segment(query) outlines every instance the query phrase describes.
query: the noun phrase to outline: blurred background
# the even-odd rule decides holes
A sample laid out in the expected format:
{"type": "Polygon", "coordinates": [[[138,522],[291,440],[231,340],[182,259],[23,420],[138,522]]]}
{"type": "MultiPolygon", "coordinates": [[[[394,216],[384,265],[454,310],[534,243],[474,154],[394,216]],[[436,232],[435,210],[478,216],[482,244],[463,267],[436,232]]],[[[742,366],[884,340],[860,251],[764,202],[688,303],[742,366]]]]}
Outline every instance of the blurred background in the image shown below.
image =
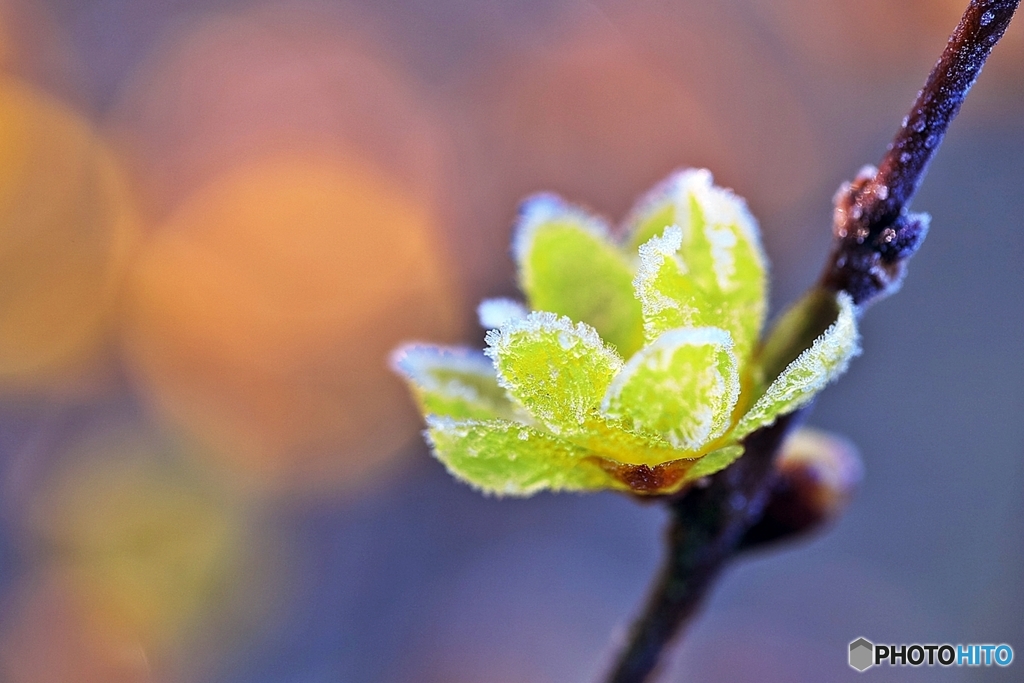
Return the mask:
{"type": "MultiPolygon", "coordinates": [[[[508,242],[517,202],[527,193],[551,189],[617,220],[639,194],[679,166],[704,166],[750,201],[772,261],[775,312],[814,280],[828,246],[832,193],[863,164],[876,162],[963,10],[964,0],[724,0],[350,0],[274,2],[170,0],[0,0],[0,680],[4,683],[568,683],[592,681],[608,663],[660,559],[661,510],[610,494],[497,501],[458,485],[428,456],[410,399],[385,365],[389,349],[411,338],[482,346],[472,311],[482,296],[516,295],[508,242]]],[[[859,446],[867,466],[864,486],[845,518],[825,536],[733,565],[674,658],[665,680],[833,681],[857,675],[846,664],[846,644],[862,635],[875,642],[1008,643],[1024,654],[1024,147],[1024,18],[1017,17],[965,106],[914,205],[933,214],[933,228],[901,293],[871,310],[863,322],[865,355],[819,401],[811,423],[845,434],[859,446]]],[[[949,681],[1011,680],[1012,668],[943,670],[949,681]]],[[[893,669],[887,680],[920,679],[924,671],[893,669]]]]}

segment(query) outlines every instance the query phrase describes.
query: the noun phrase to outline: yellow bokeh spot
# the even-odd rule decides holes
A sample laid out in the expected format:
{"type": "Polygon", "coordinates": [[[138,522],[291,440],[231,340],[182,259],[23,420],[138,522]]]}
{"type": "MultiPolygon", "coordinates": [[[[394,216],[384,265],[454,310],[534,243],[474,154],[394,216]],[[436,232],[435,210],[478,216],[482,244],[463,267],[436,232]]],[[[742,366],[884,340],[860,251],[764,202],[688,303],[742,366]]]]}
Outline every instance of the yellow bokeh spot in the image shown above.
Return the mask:
{"type": "Polygon", "coordinates": [[[130,281],[127,347],[135,372],[157,408],[196,435],[240,473],[277,485],[347,486],[359,481],[416,434],[417,422],[399,384],[386,367],[386,355],[395,344],[410,337],[453,337],[459,308],[427,208],[357,158],[328,161],[283,158],[241,168],[220,177],[185,201],[145,246],[130,281]]]}
{"type": "Polygon", "coordinates": [[[245,548],[242,516],[235,503],[218,488],[180,465],[178,458],[152,437],[127,431],[83,439],[71,449],[67,466],[57,473],[37,501],[34,517],[36,529],[46,546],[49,570],[67,586],[83,608],[83,616],[94,631],[122,641],[135,640],[156,654],[196,634],[206,618],[227,611],[238,593],[232,587],[242,583],[245,548]]]}
{"type": "Polygon", "coordinates": [[[0,273],[0,385],[20,386],[52,381],[95,354],[109,318],[135,225],[125,183],[110,153],[86,122],[51,98],[17,81],[0,77],[0,273]]]}

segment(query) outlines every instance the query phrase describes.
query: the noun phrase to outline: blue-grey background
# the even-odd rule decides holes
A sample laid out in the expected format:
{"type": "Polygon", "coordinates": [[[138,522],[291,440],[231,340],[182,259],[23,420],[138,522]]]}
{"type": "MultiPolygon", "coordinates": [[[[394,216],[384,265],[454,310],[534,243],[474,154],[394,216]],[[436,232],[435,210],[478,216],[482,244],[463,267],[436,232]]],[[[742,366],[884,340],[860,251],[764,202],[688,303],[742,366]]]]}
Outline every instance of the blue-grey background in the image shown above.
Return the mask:
{"type": "MultiPolygon", "coordinates": [[[[516,292],[506,245],[518,198],[548,188],[617,218],[636,196],[677,166],[705,165],[751,203],[773,264],[773,311],[813,282],[828,245],[832,193],[863,164],[876,161],[960,14],[960,2],[762,1],[484,0],[345,0],[331,4],[284,3],[281,16],[314,16],[394,70],[414,94],[410,119],[427,121],[438,160],[428,170],[442,246],[452,257],[467,321],[477,298],[516,292]]],[[[932,214],[932,229],[899,294],[867,311],[862,323],[864,354],[818,401],[810,424],[841,433],[858,445],[867,469],[862,489],[838,525],[813,540],[743,560],[729,569],[673,659],[663,680],[842,681],[859,676],[846,665],[846,644],[861,635],[875,642],[1010,643],[1024,658],[1024,268],[1024,25],[1017,23],[999,47],[932,166],[913,207],[932,214]]],[[[383,474],[351,486],[249,493],[257,554],[276,569],[246,598],[269,606],[244,623],[205,614],[210,641],[174,645],[126,680],[244,683],[408,682],[567,683],[597,679],[657,568],[663,513],[616,495],[541,495],[525,501],[485,499],[448,477],[419,442],[414,426],[383,474]]],[[[161,120],[138,113],[161,63],[196,25],[266,10],[266,4],[177,0],[28,0],[11,4],[30,39],[8,68],[64,100],[115,139],[122,130],[159,138],[161,120]]],[[[87,401],[6,392],[0,406],[0,472],[7,495],[0,532],[0,605],[14,605],[46,570],[28,518],[34,490],[46,487],[49,453],[90,420],[161,420],[142,408],[142,389],[115,372],[112,388],[87,401]]],[[[1015,681],[1024,660],[1009,667],[869,671],[862,676],[888,680],[1015,681]]],[[[1,648],[11,682],[74,680],[17,663],[23,652],[1,648]]],[[[187,126],[145,153],[139,168],[160,167],[162,150],[193,134],[187,126]]],[[[405,170],[388,145],[372,141],[360,152],[405,170]]],[[[153,107],[188,110],[194,99],[175,100],[172,83],[153,107]]],[[[17,609],[0,607],[0,632],[18,632],[17,609]]],[[[153,201],[155,222],[178,198],[175,188],[153,201]]],[[[453,336],[479,346],[482,334],[466,321],[453,336]]],[[[353,135],[365,137],[379,119],[364,115],[353,135]]],[[[180,118],[201,129],[203,111],[180,118]]],[[[325,118],[345,135],[346,116],[325,118]]],[[[381,127],[404,120],[382,115],[381,127]]]]}

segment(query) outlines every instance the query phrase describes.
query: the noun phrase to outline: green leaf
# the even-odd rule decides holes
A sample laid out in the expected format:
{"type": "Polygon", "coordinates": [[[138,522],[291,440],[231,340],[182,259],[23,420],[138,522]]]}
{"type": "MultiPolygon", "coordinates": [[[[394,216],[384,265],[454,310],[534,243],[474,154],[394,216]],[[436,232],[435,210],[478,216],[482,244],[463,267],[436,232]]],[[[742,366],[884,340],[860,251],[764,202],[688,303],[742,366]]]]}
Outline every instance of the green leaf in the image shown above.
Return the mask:
{"type": "Polygon", "coordinates": [[[676,198],[683,190],[682,186],[693,169],[686,169],[674,173],[645,194],[636,204],[624,221],[624,246],[628,252],[632,253],[638,250],[640,246],[655,237],[662,235],[667,227],[680,225],[677,215],[676,198]]]}
{"type": "Polygon", "coordinates": [[[662,235],[653,237],[639,247],[639,266],[634,282],[636,298],[641,302],[646,339],[651,342],[665,332],[682,327],[701,327],[707,325],[706,314],[708,307],[703,295],[697,288],[679,254],[682,243],[682,230],[677,226],[668,226],[662,235]]]}
{"type": "Polygon", "coordinates": [[[630,426],[627,420],[611,418],[604,416],[595,416],[588,421],[584,429],[577,432],[564,434],[564,438],[585,449],[590,453],[621,464],[656,466],[673,460],[684,459],[692,455],[678,450],[657,434],[640,432],[630,426]]]}
{"type": "Polygon", "coordinates": [[[568,318],[545,312],[533,312],[523,319],[510,321],[497,330],[492,330],[485,335],[488,349],[484,352],[493,359],[499,382],[526,410],[555,434],[579,432],[586,429],[586,424],[597,415],[602,398],[613,377],[624,363],[614,350],[606,346],[593,328],[583,323],[573,324],[568,318]]]}
{"type": "Polygon", "coordinates": [[[819,288],[813,288],[780,316],[773,326],[755,360],[754,399],[759,398],[774,379],[836,321],[840,310],[835,293],[819,288]]]}
{"type": "Polygon", "coordinates": [[[392,367],[402,375],[410,386],[424,414],[445,416],[458,419],[471,419],[512,418],[515,413],[514,406],[498,383],[493,363],[480,351],[462,348],[448,348],[424,345],[407,345],[396,350],[392,357],[392,367]]]}
{"type": "Polygon", "coordinates": [[[697,460],[695,465],[686,472],[686,481],[692,481],[713,474],[727,467],[745,453],[742,445],[731,445],[714,451],[697,460]]]}
{"type": "Polygon", "coordinates": [[[485,421],[456,421],[448,418],[428,417],[428,437],[435,455],[453,475],[483,491],[499,495],[527,496],[541,490],[566,491],[596,490],[615,486],[608,474],[595,463],[586,459],[587,451],[569,443],[518,423],[499,420],[485,421]]]}
{"type": "Polygon", "coordinates": [[[734,439],[739,439],[761,427],[773,423],[778,416],[789,413],[805,405],[830,382],[845,372],[851,359],[860,352],[854,304],[848,294],[842,292],[835,296],[839,311],[835,321],[770,384],[767,390],[739,422],[733,434],[734,439]]]}
{"type": "Polygon", "coordinates": [[[593,326],[603,338],[625,356],[633,354],[643,343],[643,324],[639,302],[633,297],[631,264],[624,254],[609,240],[607,227],[598,219],[552,195],[540,195],[525,202],[513,241],[513,250],[519,266],[520,284],[528,298],[531,309],[549,311],[593,326]]]}
{"type": "Polygon", "coordinates": [[[682,328],[667,332],[635,355],[615,378],[608,390],[602,406],[603,412],[611,417],[621,418],[638,430],[656,433],[664,438],[674,447],[688,451],[696,451],[725,432],[729,426],[731,414],[739,395],[739,382],[736,358],[732,351],[732,342],[727,331],[715,328],[682,328]]]}
{"type": "MultiPolygon", "coordinates": [[[[640,203],[629,222],[627,246],[634,249],[665,232],[666,227],[674,225],[680,227],[681,235],[678,256],[683,272],[703,298],[704,323],[725,329],[732,335],[737,357],[746,361],[759,336],[765,313],[767,260],[761,247],[758,227],[743,201],[731,192],[712,184],[712,176],[708,171],[690,169],[676,174],[640,203]]],[[[693,305],[689,292],[684,290],[679,307],[684,310],[693,305]]],[[[648,321],[648,341],[659,326],[648,321]]]]}

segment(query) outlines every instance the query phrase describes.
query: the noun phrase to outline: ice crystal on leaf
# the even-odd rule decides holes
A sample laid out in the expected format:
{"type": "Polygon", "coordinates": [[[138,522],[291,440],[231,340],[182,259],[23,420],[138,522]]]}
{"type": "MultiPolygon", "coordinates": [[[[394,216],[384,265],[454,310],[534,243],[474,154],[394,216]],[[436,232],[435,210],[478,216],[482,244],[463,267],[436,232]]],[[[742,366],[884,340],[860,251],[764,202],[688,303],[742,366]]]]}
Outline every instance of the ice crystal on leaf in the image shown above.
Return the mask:
{"type": "Polygon", "coordinates": [[[756,223],[739,197],[714,185],[707,170],[685,170],[674,175],[638,204],[617,240],[604,221],[552,195],[540,195],[525,202],[512,243],[526,305],[508,300],[485,301],[480,308],[481,323],[488,329],[485,352],[413,344],[395,351],[394,366],[409,384],[427,420],[427,436],[434,453],[455,476],[484,491],[502,495],[528,495],[540,490],[583,491],[613,489],[645,494],[672,493],[729,465],[743,454],[743,437],[807,403],[859,353],[854,306],[846,294],[813,293],[784,316],[764,341],[760,341],[766,306],[766,262],[756,223]]]}

